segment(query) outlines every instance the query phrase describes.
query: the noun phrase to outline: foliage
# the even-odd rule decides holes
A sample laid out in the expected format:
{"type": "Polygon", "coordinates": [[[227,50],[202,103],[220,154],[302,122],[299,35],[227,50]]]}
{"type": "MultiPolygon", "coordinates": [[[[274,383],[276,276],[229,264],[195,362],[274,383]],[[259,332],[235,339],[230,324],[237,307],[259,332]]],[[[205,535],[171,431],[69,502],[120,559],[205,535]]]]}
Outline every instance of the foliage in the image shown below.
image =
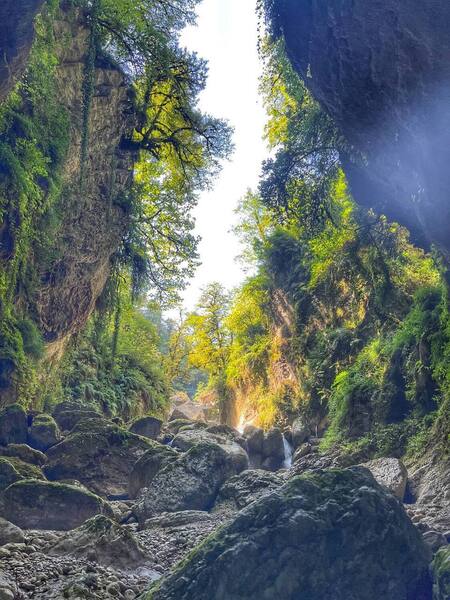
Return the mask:
{"type": "Polygon", "coordinates": [[[155,326],[141,311],[128,303],[123,306],[118,324],[113,316],[105,319],[94,318],[86,332],[75,340],[61,370],[63,396],[94,405],[110,415],[120,415],[127,420],[145,414],[163,416],[168,404],[169,396],[169,383],[163,369],[164,360],[159,347],[159,337],[155,326]]]}
{"type": "Polygon", "coordinates": [[[53,35],[52,20],[59,7],[53,2],[48,2],[42,13],[36,20],[36,40],[33,46],[27,70],[23,78],[0,108],[0,215],[2,232],[0,266],[0,358],[4,378],[3,385],[8,386],[8,379],[14,371],[15,382],[26,400],[30,400],[36,383],[34,361],[42,355],[42,340],[37,328],[23,306],[19,309],[12,304],[20,294],[26,305],[33,293],[33,287],[38,277],[35,257],[45,258],[47,249],[51,242],[51,231],[42,231],[42,224],[52,220],[50,216],[55,213],[61,187],[60,170],[68,146],[67,119],[65,111],[59,104],[55,82],[56,56],[56,43],[53,35]]]}

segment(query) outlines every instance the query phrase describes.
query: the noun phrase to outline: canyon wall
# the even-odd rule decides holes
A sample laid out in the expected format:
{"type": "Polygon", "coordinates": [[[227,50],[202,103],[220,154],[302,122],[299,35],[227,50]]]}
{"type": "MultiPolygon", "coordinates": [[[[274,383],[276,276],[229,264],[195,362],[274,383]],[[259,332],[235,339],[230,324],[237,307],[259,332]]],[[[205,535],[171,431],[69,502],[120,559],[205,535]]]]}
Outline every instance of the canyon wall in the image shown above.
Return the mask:
{"type": "Polygon", "coordinates": [[[290,60],[314,96],[333,118],[349,143],[351,156],[342,157],[356,201],[406,226],[411,232],[413,241],[427,249],[435,243],[449,263],[450,259],[450,171],[448,167],[450,156],[450,4],[437,0],[421,3],[411,0],[377,0],[369,3],[364,0],[304,0],[275,0],[271,3],[272,21],[276,35],[283,35],[290,60]]]}

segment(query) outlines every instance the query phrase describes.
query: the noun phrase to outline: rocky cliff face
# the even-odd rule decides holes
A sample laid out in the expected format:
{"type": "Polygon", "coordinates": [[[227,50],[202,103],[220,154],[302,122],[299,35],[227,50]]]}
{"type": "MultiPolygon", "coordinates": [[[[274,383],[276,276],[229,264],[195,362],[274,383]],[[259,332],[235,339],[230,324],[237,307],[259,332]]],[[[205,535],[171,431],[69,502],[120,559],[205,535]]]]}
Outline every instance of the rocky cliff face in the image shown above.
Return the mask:
{"type": "Polygon", "coordinates": [[[47,271],[41,273],[41,286],[37,293],[36,310],[50,356],[59,355],[71,335],[83,327],[91,313],[109,275],[111,257],[118,248],[128,223],[126,212],[117,200],[128,190],[132,182],[133,154],[120,151],[122,137],[131,136],[133,126],[128,84],[124,74],[113,65],[96,63],[94,77],[95,85],[89,111],[89,134],[87,154],[83,168],[84,176],[80,182],[83,127],[83,82],[90,35],[80,19],[66,19],[55,23],[57,38],[71,40],[62,48],[57,78],[61,101],[68,111],[70,126],[70,145],[64,169],[64,188],[60,202],[62,217],[55,249],[56,258],[47,271]]]}
{"type": "Polygon", "coordinates": [[[315,97],[336,122],[361,159],[356,161],[345,158],[347,174],[357,201],[373,208],[409,228],[415,242],[426,248],[435,243],[450,261],[450,205],[449,201],[450,173],[448,167],[450,156],[450,40],[448,33],[450,18],[450,4],[437,0],[421,4],[414,1],[378,0],[374,2],[339,0],[309,0],[300,3],[295,0],[274,0],[271,4],[273,22],[278,33],[284,34],[288,54],[293,64],[315,97]]]}
{"type": "Polygon", "coordinates": [[[4,0],[0,6],[0,101],[6,96],[14,83],[23,71],[25,67],[33,39],[33,23],[36,13],[43,4],[43,0],[4,0]]]}

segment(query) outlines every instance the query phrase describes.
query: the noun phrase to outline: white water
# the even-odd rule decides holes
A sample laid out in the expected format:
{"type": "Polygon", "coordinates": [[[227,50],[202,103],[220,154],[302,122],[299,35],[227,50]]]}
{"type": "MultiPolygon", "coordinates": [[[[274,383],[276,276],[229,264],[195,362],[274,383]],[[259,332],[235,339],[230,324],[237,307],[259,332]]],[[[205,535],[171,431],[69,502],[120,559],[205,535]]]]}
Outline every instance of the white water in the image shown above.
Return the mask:
{"type": "Polygon", "coordinates": [[[284,454],[283,468],[289,469],[292,465],[293,450],[291,446],[287,440],[285,436],[283,436],[284,454]]]}

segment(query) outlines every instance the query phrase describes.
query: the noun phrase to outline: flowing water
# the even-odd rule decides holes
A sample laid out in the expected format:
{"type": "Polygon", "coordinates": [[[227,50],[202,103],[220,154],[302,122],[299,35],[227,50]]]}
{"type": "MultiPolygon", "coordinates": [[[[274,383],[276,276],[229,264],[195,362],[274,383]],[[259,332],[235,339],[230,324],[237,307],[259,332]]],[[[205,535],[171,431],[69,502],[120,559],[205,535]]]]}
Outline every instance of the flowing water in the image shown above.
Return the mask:
{"type": "Polygon", "coordinates": [[[284,454],[283,468],[289,469],[292,465],[293,449],[289,443],[285,436],[283,436],[284,454]]]}

